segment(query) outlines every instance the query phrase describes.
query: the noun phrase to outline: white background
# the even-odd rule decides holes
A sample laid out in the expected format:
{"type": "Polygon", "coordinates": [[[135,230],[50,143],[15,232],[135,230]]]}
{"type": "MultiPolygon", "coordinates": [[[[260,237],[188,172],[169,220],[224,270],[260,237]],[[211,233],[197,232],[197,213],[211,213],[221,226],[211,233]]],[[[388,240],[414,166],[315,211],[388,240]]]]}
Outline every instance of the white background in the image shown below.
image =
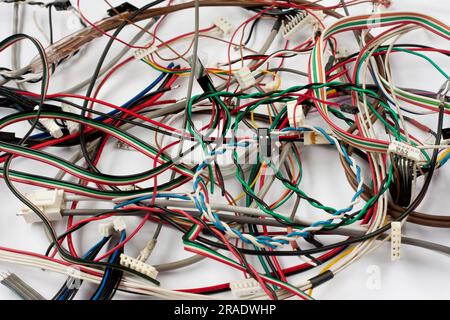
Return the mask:
{"type": "MultiPolygon", "coordinates": [[[[390,262],[390,247],[386,244],[350,267],[334,279],[315,290],[314,297],[320,299],[429,299],[450,298],[450,260],[446,256],[414,247],[403,246],[401,261],[390,262]],[[374,267],[380,269],[381,287],[376,290],[366,284],[374,267]]],[[[324,203],[343,208],[352,195],[333,148],[303,148],[301,154],[305,173],[301,188],[324,203]]],[[[0,246],[4,246],[43,253],[49,244],[40,225],[28,225],[16,215],[21,205],[10,193],[4,183],[0,181],[0,246]]],[[[176,289],[206,286],[242,278],[242,274],[224,267],[216,262],[205,260],[190,267],[159,275],[163,287],[176,289]]],[[[158,73],[141,63],[133,62],[121,70],[102,90],[100,97],[117,104],[123,103],[147,85],[158,73]]],[[[396,85],[437,91],[444,79],[421,60],[403,56],[393,57],[394,77],[396,85]]],[[[90,75],[104,45],[105,38],[91,44],[68,64],[61,66],[51,80],[50,92],[57,92],[74,84],[90,75]]],[[[111,143],[103,155],[100,167],[104,172],[121,174],[141,171],[148,166],[148,160],[134,152],[118,150],[111,143]]],[[[49,298],[58,290],[66,276],[0,262],[0,271],[13,271],[49,298]]],[[[448,194],[449,169],[448,165],[437,172],[429,192],[420,208],[422,212],[447,215],[450,202],[448,194]]],[[[159,242],[149,261],[154,264],[172,261],[190,255],[181,247],[181,234],[164,228],[159,242]]],[[[425,1],[415,0],[393,0],[392,10],[409,10],[431,15],[450,24],[450,2],[446,0],[425,1]]],[[[164,23],[157,34],[163,39],[168,39],[179,34],[193,30],[193,10],[188,10],[171,15],[164,23]]],[[[252,15],[249,11],[236,8],[201,8],[201,27],[210,26],[216,16],[227,16],[236,26],[252,15]]],[[[406,235],[450,246],[450,230],[408,225],[405,231],[406,235]]],[[[46,43],[45,36],[37,30],[33,20],[33,11],[44,32],[48,30],[47,9],[27,7],[24,32],[34,36],[46,43]]],[[[201,41],[200,54],[211,64],[225,59],[226,46],[209,41],[201,41]]],[[[449,44],[422,30],[401,38],[398,42],[428,44],[441,48],[449,49],[449,44]]],[[[55,39],[72,32],[71,27],[76,25],[70,14],[54,12],[55,39]]],[[[100,238],[93,224],[75,235],[75,244],[80,253],[100,238]]],[[[0,39],[4,38],[12,33],[12,4],[0,4],[0,39]]],[[[152,235],[155,226],[149,223],[126,249],[127,255],[137,254],[140,248],[152,235]]],[[[102,17],[107,7],[102,0],[90,1],[81,1],[86,14],[94,21],[102,17]]],[[[13,167],[43,174],[53,175],[56,171],[42,164],[20,159],[15,161],[13,167]]],[[[273,22],[263,21],[259,26],[251,46],[258,49],[273,22]]],[[[288,61],[288,65],[306,71],[307,56],[302,56],[288,61]]],[[[305,79],[284,74],[282,87],[305,83],[305,79]]],[[[24,66],[35,54],[33,48],[24,44],[21,59],[24,66]]],[[[441,56],[433,54],[432,58],[449,74],[450,61],[441,56]]],[[[0,53],[0,66],[10,66],[10,50],[0,53]]],[[[12,299],[16,298],[7,288],[0,286],[0,299],[12,299]]],[[[86,284],[77,298],[88,298],[94,288],[86,284]]],[[[349,8],[351,13],[367,13],[371,8],[367,5],[349,8]]],[[[302,262],[297,258],[281,259],[282,265],[286,267],[302,262]]],[[[179,98],[185,94],[187,79],[177,80],[183,86],[175,92],[179,98]]],[[[313,215],[310,207],[302,204],[298,214],[313,215]]],[[[309,278],[313,273],[307,273],[289,278],[294,283],[299,279],[309,278]]],[[[284,42],[279,36],[270,50],[280,49],[284,42]]],[[[436,120],[432,115],[421,120],[434,127],[436,120]]],[[[128,40],[135,29],[129,28],[120,36],[128,40]]],[[[58,149],[57,155],[70,156],[75,149],[62,151],[58,149]]],[[[130,228],[139,222],[139,218],[128,218],[127,222],[130,228]]],[[[116,297],[125,299],[137,297],[119,293],[116,297]]],[[[28,186],[19,186],[23,192],[33,190],[28,186]]],[[[117,52],[123,46],[116,44],[111,52],[117,52]]],[[[19,132],[24,132],[26,126],[14,127],[19,132]]],[[[131,1],[138,6],[143,5],[144,1],[131,1]]],[[[37,92],[38,86],[29,86],[28,89],[37,92]]],[[[63,230],[63,225],[56,225],[59,231],[63,230]]],[[[241,191],[230,190],[235,196],[241,191]]],[[[176,47],[181,49],[185,47],[185,43],[176,47]]],[[[327,1],[324,3],[336,3],[339,1],[327,1]]],[[[0,115],[7,114],[0,109],[0,115]]],[[[117,5],[122,1],[112,1],[117,5]]],[[[273,194],[277,192],[275,184],[273,194]]]]}

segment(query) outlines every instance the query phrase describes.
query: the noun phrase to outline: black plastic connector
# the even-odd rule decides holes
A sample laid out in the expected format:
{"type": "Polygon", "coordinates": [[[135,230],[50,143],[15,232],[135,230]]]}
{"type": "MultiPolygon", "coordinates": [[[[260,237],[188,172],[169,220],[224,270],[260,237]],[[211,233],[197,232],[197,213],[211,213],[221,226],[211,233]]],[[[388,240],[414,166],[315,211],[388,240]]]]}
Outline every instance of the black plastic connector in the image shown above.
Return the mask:
{"type": "Polygon", "coordinates": [[[55,9],[57,11],[65,11],[73,7],[70,1],[62,0],[58,0],[51,3],[51,4],[55,9]]]}
{"type": "Polygon", "coordinates": [[[129,12],[133,12],[138,10],[138,8],[128,2],[125,2],[120,5],[111,9],[107,10],[107,14],[111,17],[115,16],[122,13],[129,12]]]}
{"type": "Polygon", "coordinates": [[[445,140],[450,139],[450,128],[444,128],[442,131],[442,138],[445,140]]]}
{"type": "Polygon", "coordinates": [[[0,131],[0,141],[3,142],[11,143],[15,143],[16,141],[15,133],[13,132],[8,132],[0,131]]]}
{"type": "Polygon", "coordinates": [[[269,128],[257,128],[258,151],[260,159],[270,158],[272,155],[272,143],[271,139],[270,130],[269,128]]]}
{"type": "Polygon", "coordinates": [[[358,113],[360,111],[355,107],[357,106],[352,106],[354,105],[343,103],[340,107],[341,111],[347,113],[354,115],[358,113]]]}

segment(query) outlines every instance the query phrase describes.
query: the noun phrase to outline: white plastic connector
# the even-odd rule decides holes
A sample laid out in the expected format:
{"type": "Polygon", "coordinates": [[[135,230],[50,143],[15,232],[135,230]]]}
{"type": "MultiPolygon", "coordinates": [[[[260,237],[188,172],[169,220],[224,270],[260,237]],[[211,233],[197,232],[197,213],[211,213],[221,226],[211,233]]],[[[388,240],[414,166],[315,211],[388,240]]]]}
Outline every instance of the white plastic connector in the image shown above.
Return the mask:
{"type": "MultiPolygon", "coordinates": [[[[288,16],[283,20],[282,27],[282,35],[286,40],[290,40],[296,35],[304,28],[308,26],[313,26],[318,23],[317,19],[306,11],[299,11],[298,13],[292,16],[288,16]]],[[[317,18],[322,19],[323,14],[318,11],[314,13],[317,17],[317,18]]]]}
{"type": "Polygon", "coordinates": [[[220,32],[224,35],[229,35],[231,32],[233,28],[233,25],[224,17],[217,17],[214,22],[214,25],[219,28],[220,32]]]}
{"type": "Polygon", "coordinates": [[[154,267],[150,265],[136,259],[128,256],[124,254],[120,254],[120,264],[131,269],[148,276],[154,279],[156,279],[158,272],[154,267]]]}
{"type": "Polygon", "coordinates": [[[122,141],[118,140],[119,141],[116,141],[115,145],[117,149],[119,149],[127,151],[137,151],[136,149],[130,146],[122,141]]]}
{"type": "Polygon", "coordinates": [[[256,84],[256,80],[252,72],[248,67],[244,66],[244,67],[234,72],[234,75],[242,90],[253,86],[256,84]]]}
{"type": "MultiPolygon", "coordinates": [[[[38,190],[33,192],[26,195],[27,199],[33,203],[45,216],[49,221],[58,221],[62,219],[61,210],[65,207],[64,194],[64,190],[38,190]]],[[[23,207],[18,215],[22,216],[27,223],[33,223],[43,221],[31,209],[27,207],[23,207]]]]}
{"type": "Polygon", "coordinates": [[[54,120],[50,119],[42,119],[38,121],[47,129],[47,130],[53,138],[57,139],[62,137],[63,135],[63,133],[61,129],[57,123],[54,120]]]}
{"type": "Polygon", "coordinates": [[[260,285],[256,280],[252,278],[230,282],[229,286],[233,295],[238,298],[244,297],[247,296],[258,293],[262,289],[260,285]]]}
{"type": "Polygon", "coordinates": [[[422,158],[421,157],[421,151],[417,148],[402,142],[396,141],[392,141],[389,145],[388,149],[388,153],[391,153],[411,160],[416,162],[420,162],[422,158]]]}
{"type": "Polygon", "coordinates": [[[152,46],[148,48],[142,48],[138,49],[133,52],[133,55],[136,60],[140,60],[149,55],[153,53],[158,50],[158,47],[156,46],[152,46]]]}
{"type": "Polygon", "coordinates": [[[349,56],[349,53],[347,49],[343,47],[339,47],[336,51],[335,55],[335,59],[341,59],[345,58],[349,56]]]}
{"type": "Polygon", "coordinates": [[[286,103],[287,113],[289,124],[292,127],[298,128],[304,125],[305,121],[305,116],[301,105],[297,105],[297,100],[293,100],[286,103]]]}
{"type": "Polygon", "coordinates": [[[112,235],[114,231],[114,224],[111,222],[107,223],[103,223],[98,226],[98,230],[100,235],[104,237],[108,237],[112,235]]]}
{"type": "MultiPolygon", "coordinates": [[[[62,137],[63,135],[63,133],[59,125],[52,119],[44,118],[40,118],[39,121],[40,124],[45,127],[45,128],[53,138],[57,139],[62,137]]],[[[34,109],[34,110],[38,110],[39,107],[37,105],[34,109]]]]}
{"type": "Polygon", "coordinates": [[[323,134],[312,131],[310,132],[305,132],[304,135],[304,145],[331,144],[330,142],[323,134]]]}
{"type": "Polygon", "coordinates": [[[119,186],[119,190],[120,189],[123,191],[132,191],[136,190],[136,186],[134,185],[122,185],[124,186],[119,186]]]}
{"type": "Polygon", "coordinates": [[[279,82],[275,80],[270,82],[269,82],[264,85],[264,87],[263,87],[266,92],[270,92],[276,90],[279,84],[279,82]]]}
{"type": "Polygon", "coordinates": [[[118,232],[120,232],[126,229],[126,224],[123,218],[121,217],[119,217],[113,220],[113,228],[118,232]]]}
{"type": "Polygon", "coordinates": [[[401,255],[401,226],[401,222],[397,221],[393,221],[395,222],[391,222],[391,259],[392,261],[396,261],[400,259],[401,255]]]}
{"type": "MultiPolygon", "coordinates": [[[[73,121],[66,121],[66,125],[69,132],[71,134],[77,133],[79,130],[79,124],[73,121]]],[[[78,110],[74,107],[68,104],[64,103],[61,104],[61,109],[65,112],[67,113],[78,114],[78,110]]]]}

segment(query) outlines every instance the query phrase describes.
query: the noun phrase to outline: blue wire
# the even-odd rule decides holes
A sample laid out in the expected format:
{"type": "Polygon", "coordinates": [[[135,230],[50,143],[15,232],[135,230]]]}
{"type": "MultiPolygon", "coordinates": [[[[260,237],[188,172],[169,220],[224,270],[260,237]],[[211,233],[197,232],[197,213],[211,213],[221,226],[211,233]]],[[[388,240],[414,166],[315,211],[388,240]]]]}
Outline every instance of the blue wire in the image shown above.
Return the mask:
{"type": "MultiPolygon", "coordinates": [[[[102,246],[103,246],[105,242],[110,238],[108,237],[104,237],[88,251],[82,256],[83,259],[87,259],[90,255],[97,247],[102,246]]],[[[68,288],[66,287],[62,293],[55,299],[58,300],[65,300],[65,297],[68,293],[68,288]]]]}
{"type": "MultiPolygon", "coordinates": [[[[135,96],[129,100],[124,104],[120,107],[125,108],[129,108],[133,103],[141,98],[151,90],[163,80],[166,75],[166,73],[161,73],[150,85],[145,88],[135,96]]],[[[42,139],[50,137],[51,136],[47,133],[41,133],[33,135],[29,138],[33,139],[42,139]]],[[[103,120],[107,118],[104,116],[100,116],[94,119],[99,121],[103,120]]],[[[119,112],[119,110],[112,110],[112,111],[107,114],[109,115],[113,115],[119,112]]],[[[167,67],[168,68],[172,68],[174,65],[174,63],[170,63],[167,67]]]]}
{"type": "MultiPolygon", "coordinates": [[[[96,293],[92,300],[98,300],[101,293],[104,289],[107,280],[111,271],[111,268],[107,268],[105,272],[99,288],[96,293]]],[[[110,257],[108,260],[108,263],[113,263],[119,253],[119,250],[116,250],[110,257]]],[[[125,239],[126,237],[126,231],[124,230],[121,232],[121,236],[118,244],[122,243],[125,239]]]]}
{"type": "MultiPolygon", "coordinates": [[[[133,199],[118,204],[113,208],[116,209],[121,208],[125,206],[139,202],[145,200],[151,199],[153,197],[151,196],[143,196],[133,199]]],[[[162,198],[160,197],[167,198],[173,198],[185,200],[189,200],[189,197],[175,194],[166,194],[162,193],[156,195],[156,198],[162,198]]]]}

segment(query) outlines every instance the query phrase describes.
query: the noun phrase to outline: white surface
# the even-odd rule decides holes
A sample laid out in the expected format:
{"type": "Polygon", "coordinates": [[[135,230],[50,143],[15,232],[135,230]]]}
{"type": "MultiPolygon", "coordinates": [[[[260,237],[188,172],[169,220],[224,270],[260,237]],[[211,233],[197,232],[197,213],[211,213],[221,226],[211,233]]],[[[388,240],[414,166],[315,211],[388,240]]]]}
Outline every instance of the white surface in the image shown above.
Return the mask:
{"type": "MultiPolygon", "coordinates": [[[[390,258],[390,248],[387,244],[350,267],[334,279],[315,290],[314,297],[321,299],[391,299],[398,298],[413,299],[450,298],[449,275],[450,261],[448,257],[422,249],[402,245],[402,256],[400,261],[392,262],[390,258]],[[379,271],[381,281],[379,288],[370,287],[371,276],[379,271]]],[[[344,206],[352,196],[352,192],[338,163],[335,150],[318,147],[307,147],[302,150],[304,173],[302,189],[325,203],[332,204],[336,207],[344,206]]],[[[0,181],[0,245],[43,253],[48,243],[42,229],[37,225],[28,225],[16,214],[22,205],[10,193],[4,183],[0,181]]],[[[169,288],[200,287],[242,278],[242,274],[214,262],[205,260],[188,268],[159,275],[162,286],[169,288]]],[[[100,97],[117,104],[124,102],[145,86],[157,73],[141,63],[132,63],[125,67],[102,90],[100,97]]],[[[395,84],[436,91],[440,86],[443,80],[422,61],[402,55],[393,59],[395,84]]],[[[65,88],[90,75],[105,42],[104,38],[92,44],[70,63],[59,68],[51,80],[50,93],[65,88]]],[[[137,153],[114,149],[112,142],[103,155],[100,168],[109,173],[137,172],[148,166],[148,160],[137,153]]],[[[60,275],[35,269],[16,266],[0,262],[0,271],[12,270],[50,299],[66,278],[60,275]]],[[[450,201],[448,195],[449,165],[437,172],[427,197],[420,209],[427,213],[449,215],[450,201]]],[[[150,259],[152,264],[171,261],[191,255],[182,249],[180,234],[172,230],[164,229],[156,248],[150,259]]],[[[393,0],[392,10],[412,10],[431,15],[450,24],[450,10],[449,1],[393,0]]],[[[181,33],[193,30],[193,10],[171,15],[161,27],[158,34],[163,39],[168,39],[181,33]]],[[[243,9],[231,8],[201,8],[201,27],[209,26],[217,16],[229,16],[235,27],[251,14],[243,9]]],[[[406,235],[450,245],[449,230],[407,225],[406,235]]],[[[45,42],[45,38],[35,28],[31,18],[34,9],[43,28],[47,30],[47,10],[38,8],[28,8],[24,33],[32,34],[45,42]]],[[[99,238],[95,224],[84,229],[75,236],[75,244],[80,252],[91,246],[99,238]]],[[[201,41],[200,52],[212,63],[225,60],[224,45],[217,46],[209,41],[201,41]]],[[[448,44],[421,30],[404,37],[400,42],[411,41],[448,49],[448,44]]],[[[155,226],[149,223],[126,248],[127,255],[134,256],[151,236],[155,226]]],[[[10,35],[12,23],[12,4],[0,4],[0,39],[10,35]]],[[[14,162],[14,167],[52,175],[57,171],[47,166],[26,160],[19,159],[14,162]]],[[[66,13],[54,13],[55,39],[69,32],[66,13]]],[[[94,20],[102,16],[106,6],[102,1],[97,0],[95,5],[87,1],[82,1],[89,17],[94,20]]],[[[257,41],[252,40],[251,45],[257,48],[272,23],[265,21],[259,25],[256,35],[257,41]]],[[[287,65],[306,70],[307,55],[287,61],[287,65]]],[[[305,79],[283,75],[283,87],[293,84],[305,83],[305,79]]],[[[21,61],[28,62],[36,53],[25,43],[21,61]]],[[[446,72],[450,72],[450,61],[439,55],[432,55],[446,72]]],[[[10,50],[0,53],[0,66],[10,66],[10,50]]],[[[13,295],[6,287],[0,286],[0,299],[15,299],[13,295]]],[[[295,258],[281,258],[282,265],[286,267],[301,262],[295,258]]],[[[368,6],[350,7],[351,13],[367,12],[368,6]]],[[[182,78],[178,96],[184,96],[187,80],[182,78]]],[[[87,284],[78,298],[87,297],[92,292],[87,284]]],[[[284,41],[280,34],[272,48],[280,48],[284,41]]],[[[302,204],[299,210],[300,214],[310,214],[310,208],[302,204]]],[[[121,39],[128,39],[133,29],[129,28],[121,35],[121,39]]],[[[126,223],[130,226],[139,222],[138,218],[128,218],[126,223]]],[[[308,273],[289,278],[293,281],[312,275],[308,273]]],[[[65,156],[72,154],[74,150],[66,150],[57,154],[65,156]]],[[[433,116],[425,120],[434,127],[435,120],[433,116]]],[[[22,191],[33,190],[28,186],[20,186],[22,191]]],[[[125,294],[118,294],[117,298],[131,298],[125,294]]],[[[116,43],[113,53],[122,47],[116,43]]],[[[38,86],[29,86],[30,90],[37,91],[38,86]]],[[[131,1],[138,5],[142,5],[142,1],[131,1]]],[[[58,224],[58,231],[63,230],[63,226],[58,224]]],[[[122,1],[113,1],[114,5],[122,1]]],[[[446,118],[446,126],[450,125],[446,118]]]]}

